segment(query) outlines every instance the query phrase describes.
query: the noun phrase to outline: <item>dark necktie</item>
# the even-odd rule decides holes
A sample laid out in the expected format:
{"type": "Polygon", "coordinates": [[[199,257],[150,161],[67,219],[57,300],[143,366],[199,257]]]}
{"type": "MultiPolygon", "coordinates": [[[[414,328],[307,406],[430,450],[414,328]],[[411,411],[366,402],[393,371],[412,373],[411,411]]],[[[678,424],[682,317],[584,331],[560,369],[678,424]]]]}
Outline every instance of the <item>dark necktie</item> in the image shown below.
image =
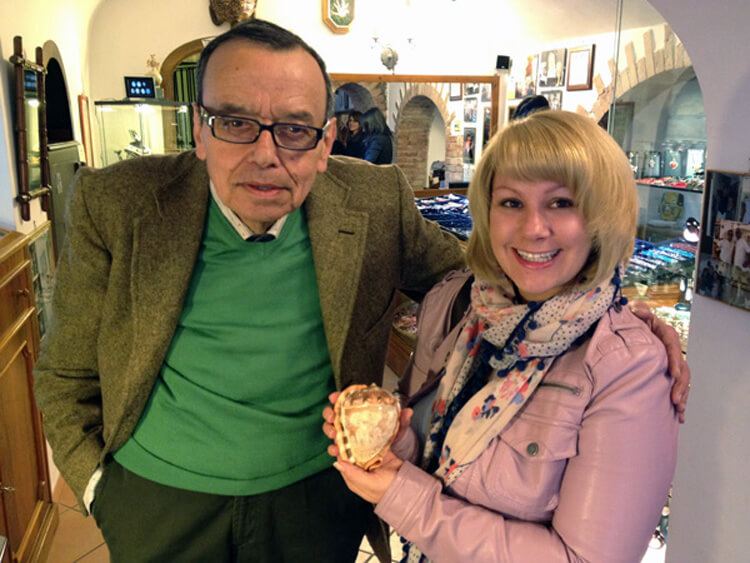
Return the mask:
{"type": "Polygon", "coordinates": [[[274,235],[266,233],[261,234],[255,234],[250,236],[247,240],[250,242],[268,242],[276,239],[274,235]]]}

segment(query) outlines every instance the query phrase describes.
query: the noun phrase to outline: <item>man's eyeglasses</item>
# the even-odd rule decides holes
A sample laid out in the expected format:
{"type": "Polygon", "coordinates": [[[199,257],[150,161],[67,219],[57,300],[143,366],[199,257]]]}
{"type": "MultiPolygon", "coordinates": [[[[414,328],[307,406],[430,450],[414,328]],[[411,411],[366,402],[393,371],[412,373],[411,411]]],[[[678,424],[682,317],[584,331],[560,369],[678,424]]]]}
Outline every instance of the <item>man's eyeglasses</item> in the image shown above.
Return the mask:
{"type": "Polygon", "coordinates": [[[276,146],[284,149],[300,151],[311,150],[315,148],[329,125],[330,121],[321,128],[291,123],[273,123],[269,125],[265,125],[254,119],[241,117],[209,114],[205,108],[201,108],[202,114],[214,137],[225,142],[240,144],[251,144],[256,142],[264,130],[269,130],[276,146]]]}

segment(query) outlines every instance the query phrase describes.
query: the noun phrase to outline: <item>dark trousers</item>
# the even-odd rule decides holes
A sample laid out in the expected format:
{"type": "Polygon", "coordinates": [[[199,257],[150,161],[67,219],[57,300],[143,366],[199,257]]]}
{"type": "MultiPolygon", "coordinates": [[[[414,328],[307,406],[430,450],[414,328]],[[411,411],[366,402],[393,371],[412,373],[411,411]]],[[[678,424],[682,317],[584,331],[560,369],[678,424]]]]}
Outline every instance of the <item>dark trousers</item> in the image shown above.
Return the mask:
{"type": "Polygon", "coordinates": [[[137,476],[112,460],[106,467],[96,490],[93,515],[109,548],[112,563],[178,562],[327,563],[350,563],[355,560],[372,506],[349,491],[337,471],[330,468],[284,488],[256,495],[234,497],[201,493],[165,486],[137,476]]]}

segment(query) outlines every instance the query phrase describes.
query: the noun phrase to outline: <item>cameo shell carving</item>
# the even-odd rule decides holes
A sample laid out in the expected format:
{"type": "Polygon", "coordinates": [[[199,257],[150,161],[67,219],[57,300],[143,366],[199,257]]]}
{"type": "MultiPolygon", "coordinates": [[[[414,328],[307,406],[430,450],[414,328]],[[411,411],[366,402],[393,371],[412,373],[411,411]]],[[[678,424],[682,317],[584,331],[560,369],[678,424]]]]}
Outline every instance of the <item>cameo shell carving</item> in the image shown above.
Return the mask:
{"type": "Polygon", "coordinates": [[[335,441],[342,458],[367,470],[374,469],[380,465],[399,429],[400,406],[397,398],[384,389],[373,384],[369,386],[363,385],[353,385],[341,392],[334,406],[336,436],[335,441]]]}

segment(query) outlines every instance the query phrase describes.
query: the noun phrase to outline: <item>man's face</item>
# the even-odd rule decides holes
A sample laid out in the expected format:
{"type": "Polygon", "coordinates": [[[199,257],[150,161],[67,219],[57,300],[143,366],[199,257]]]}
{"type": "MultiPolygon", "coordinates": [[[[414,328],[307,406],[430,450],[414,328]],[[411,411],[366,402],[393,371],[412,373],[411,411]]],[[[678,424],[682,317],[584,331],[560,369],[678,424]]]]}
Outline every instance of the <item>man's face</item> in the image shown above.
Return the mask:
{"type": "MultiPolygon", "coordinates": [[[[208,61],[203,82],[203,106],[209,114],[228,115],[253,118],[264,124],[279,122],[294,123],[321,128],[325,122],[326,91],[323,75],[313,57],[303,50],[274,51],[243,40],[233,40],[219,46],[208,61]]],[[[194,133],[197,157],[206,161],[208,172],[220,199],[255,233],[265,232],[277,219],[301,206],[310,191],[317,174],[325,171],[336,130],[334,121],[316,147],[308,151],[294,151],[277,147],[269,131],[263,131],[254,144],[235,144],[216,139],[207,123],[201,122],[199,110],[196,106],[194,113],[194,133]]]]}

